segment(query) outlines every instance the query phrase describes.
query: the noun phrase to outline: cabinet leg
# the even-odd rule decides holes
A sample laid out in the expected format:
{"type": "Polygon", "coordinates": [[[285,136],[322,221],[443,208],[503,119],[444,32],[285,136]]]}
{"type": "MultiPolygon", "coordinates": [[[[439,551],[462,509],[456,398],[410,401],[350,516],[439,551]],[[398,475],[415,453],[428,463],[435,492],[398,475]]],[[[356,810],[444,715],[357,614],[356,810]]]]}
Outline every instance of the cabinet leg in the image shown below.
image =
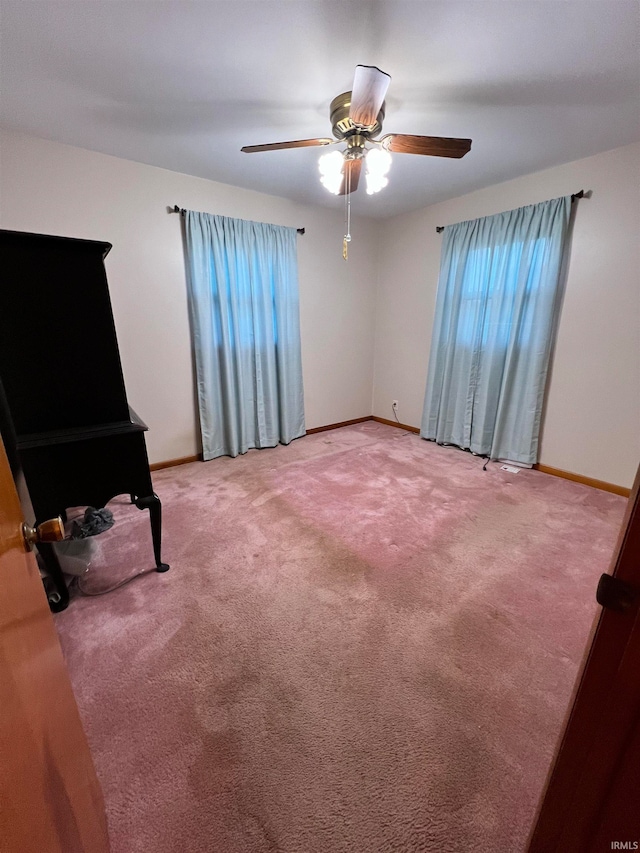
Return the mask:
{"type": "Polygon", "coordinates": [[[154,555],[156,563],[156,568],[158,572],[165,572],[169,570],[169,564],[161,562],[161,539],[162,517],[161,501],[156,494],[137,499],[135,503],[140,510],[149,508],[154,555]]]}

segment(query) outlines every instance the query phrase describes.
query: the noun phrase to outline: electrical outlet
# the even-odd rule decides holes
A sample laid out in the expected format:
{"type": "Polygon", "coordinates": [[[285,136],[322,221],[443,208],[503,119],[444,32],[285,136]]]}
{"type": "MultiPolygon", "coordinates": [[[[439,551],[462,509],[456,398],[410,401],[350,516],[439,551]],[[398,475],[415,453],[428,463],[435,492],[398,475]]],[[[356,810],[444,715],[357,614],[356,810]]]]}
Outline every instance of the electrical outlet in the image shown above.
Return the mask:
{"type": "Polygon", "coordinates": [[[392,408],[393,410],[397,410],[398,408],[398,400],[393,400],[392,403],[392,408]]]}

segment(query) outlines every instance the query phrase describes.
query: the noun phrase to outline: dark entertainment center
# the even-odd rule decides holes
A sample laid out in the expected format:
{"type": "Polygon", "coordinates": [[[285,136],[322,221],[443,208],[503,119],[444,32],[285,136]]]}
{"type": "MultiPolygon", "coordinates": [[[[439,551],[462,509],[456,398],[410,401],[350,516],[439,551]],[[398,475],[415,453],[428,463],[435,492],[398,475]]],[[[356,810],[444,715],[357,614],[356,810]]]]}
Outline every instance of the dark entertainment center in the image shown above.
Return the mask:
{"type": "MultiPolygon", "coordinates": [[[[88,506],[103,508],[115,495],[128,494],[139,509],[149,509],[156,570],[165,571],[170,567],[161,561],[161,502],[153,490],[144,436],[147,426],[128,405],[104,263],[112,244],[104,242],[0,230],[0,377],[4,406],[3,437],[14,472],[22,468],[37,525],[66,511],[69,507],[88,506]]],[[[49,542],[36,545],[58,593],[49,601],[53,611],[66,608],[70,595],[53,546],[49,542]]]]}

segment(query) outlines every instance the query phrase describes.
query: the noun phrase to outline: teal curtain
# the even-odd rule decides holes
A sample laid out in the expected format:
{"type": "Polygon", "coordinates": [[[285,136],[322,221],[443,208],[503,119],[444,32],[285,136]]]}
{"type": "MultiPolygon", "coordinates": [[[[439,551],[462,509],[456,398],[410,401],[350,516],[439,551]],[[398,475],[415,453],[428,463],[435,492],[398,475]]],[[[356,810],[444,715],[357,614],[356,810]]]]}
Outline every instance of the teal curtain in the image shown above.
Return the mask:
{"type": "Polygon", "coordinates": [[[305,433],[300,340],[296,229],[190,211],[186,211],[185,222],[188,290],[204,460],[224,455],[236,456],[252,448],[272,447],[279,443],[286,444],[305,433]]]}
{"type": "Polygon", "coordinates": [[[571,196],[445,227],[435,316],[421,431],[422,437],[457,446],[494,459],[509,459],[529,466],[537,461],[540,422],[549,360],[561,303],[561,273],[570,217],[571,196]]]}

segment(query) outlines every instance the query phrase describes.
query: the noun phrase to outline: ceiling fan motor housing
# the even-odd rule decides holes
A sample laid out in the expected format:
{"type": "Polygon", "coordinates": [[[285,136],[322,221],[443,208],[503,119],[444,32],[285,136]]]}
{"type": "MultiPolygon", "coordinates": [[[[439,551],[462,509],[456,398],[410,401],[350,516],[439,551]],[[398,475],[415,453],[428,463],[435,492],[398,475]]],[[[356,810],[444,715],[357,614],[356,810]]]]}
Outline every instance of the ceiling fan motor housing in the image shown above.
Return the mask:
{"type": "Polygon", "coordinates": [[[350,119],[349,114],[351,103],[351,91],[340,94],[331,101],[330,108],[330,117],[333,135],[339,140],[346,138],[355,134],[360,135],[366,138],[378,136],[382,129],[382,124],[385,114],[385,103],[383,103],[377,116],[376,122],[372,125],[365,128],[357,125],[350,119]]]}

